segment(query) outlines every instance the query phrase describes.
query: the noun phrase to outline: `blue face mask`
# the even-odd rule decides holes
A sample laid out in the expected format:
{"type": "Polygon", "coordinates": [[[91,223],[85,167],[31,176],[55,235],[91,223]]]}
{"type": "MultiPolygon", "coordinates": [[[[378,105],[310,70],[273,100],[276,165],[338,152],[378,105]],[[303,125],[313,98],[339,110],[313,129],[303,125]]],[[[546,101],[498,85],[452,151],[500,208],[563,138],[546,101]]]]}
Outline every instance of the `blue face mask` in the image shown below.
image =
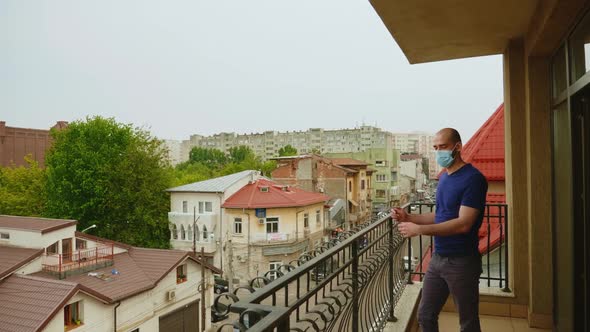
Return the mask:
{"type": "Polygon", "coordinates": [[[436,160],[438,164],[442,167],[446,168],[450,166],[451,166],[455,158],[453,155],[456,145],[455,146],[452,150],[440,150],[436,151],[436,160]]]}

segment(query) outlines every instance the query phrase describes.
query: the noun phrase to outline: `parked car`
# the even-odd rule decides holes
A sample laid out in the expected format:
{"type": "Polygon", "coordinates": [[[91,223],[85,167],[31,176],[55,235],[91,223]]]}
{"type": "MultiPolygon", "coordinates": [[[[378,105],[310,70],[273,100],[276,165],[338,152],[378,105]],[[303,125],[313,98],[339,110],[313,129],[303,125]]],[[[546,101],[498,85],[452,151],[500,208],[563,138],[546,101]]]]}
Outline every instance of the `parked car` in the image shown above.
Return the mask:
{"type": "Polygon", "coordinates": [[[214,292],[217,294],[226,293],[224,292],[229,292],[229,282],[218,275],[214,275],[214,292]]]}

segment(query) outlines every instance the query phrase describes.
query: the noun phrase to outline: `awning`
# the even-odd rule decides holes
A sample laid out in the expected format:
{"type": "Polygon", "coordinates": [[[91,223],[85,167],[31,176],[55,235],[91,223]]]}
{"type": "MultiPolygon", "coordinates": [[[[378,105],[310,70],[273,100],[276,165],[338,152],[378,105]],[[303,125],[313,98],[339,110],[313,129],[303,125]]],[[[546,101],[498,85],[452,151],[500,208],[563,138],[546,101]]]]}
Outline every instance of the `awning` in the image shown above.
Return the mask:
{"type": "Polygon", "coordinates": [[[359,205],[355,200],[349,199],[347,200],[355,206],[359,206],[359,205]]]}

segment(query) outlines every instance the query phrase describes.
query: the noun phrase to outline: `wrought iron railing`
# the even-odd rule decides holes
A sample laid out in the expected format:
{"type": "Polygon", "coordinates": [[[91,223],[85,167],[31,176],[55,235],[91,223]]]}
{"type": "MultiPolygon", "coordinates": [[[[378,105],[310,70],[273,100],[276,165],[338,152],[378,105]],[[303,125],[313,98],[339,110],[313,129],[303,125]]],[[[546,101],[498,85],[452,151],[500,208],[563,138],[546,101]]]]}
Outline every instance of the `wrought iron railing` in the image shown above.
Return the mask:
{"type": "Polygon", "coordinates": [[[216,297],[213,306],[216,316],[223,316],[232,312],[238,315],[234,321],[221,325],[217,331],[296,331],[377,331],[382,330],[386,322],[394,320],[394,308],[407,282],[402,263],[402,248],[404,240],[397,230],[397,223],[387,216],[358,226],[353,231],[343,232],[320,247],[308,253],[303,254],[299,259],[251,280],[248,286],[238,288],[232,293],[221,294],[216,297]]]}
{"type": "MultiPolygon", "coordinates": [[[[508,257],[508,206],[505,204],[486,204],[484,214],[483,221],[479,231],[479,249],[482,256],[482,264],[483,272],[480,278],[480,286],[493,287],[498,287],[505,291],[510,291],[508,284],[508,270],[509,264],[508,257]]],[[[418,237],[409,239],[406,246],[407,254],[404,258],[404,268],[410,271],[409,282],[416,281],[422,281],[433,253],[434,242],[432,236],[420,236],[418,237]]],[[[404,206],[407,212],[417,214],[434,212],[435,208],[435,203],[411,203],[404,206]]]]}

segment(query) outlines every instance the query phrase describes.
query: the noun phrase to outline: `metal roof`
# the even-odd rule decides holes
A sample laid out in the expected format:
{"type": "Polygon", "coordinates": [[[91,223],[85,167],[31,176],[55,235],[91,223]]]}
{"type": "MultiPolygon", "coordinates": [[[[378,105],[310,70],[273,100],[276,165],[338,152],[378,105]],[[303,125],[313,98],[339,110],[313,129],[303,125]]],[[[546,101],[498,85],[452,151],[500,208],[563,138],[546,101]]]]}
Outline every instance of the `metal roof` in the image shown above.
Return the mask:
{"type": "Polygon", "coordinates": [[[34,249],[24,248],[5,246],[0,246],[0,280],[14,271],[23,266],[29,262],[33,259],[39,256],[43,253],[44,249],[34,249]]]}
{"type": "Polygon", "coordinates": [[[42,234],[77,224],[77,221],[73,220],[59,219],[54,219],[34,217],[28,217],[4,215],[0,215],[0,228],[6,228],[22,230],[27,230],[41,232],[42,234]]]}
{"type": "Polygon", "coordinates": [[[258,174],[258,172],[254,170],[248,170],[224,176],[202,181],[167,189],[166,191],[171,192],[185,192],[222,193],[226,191],[230,186],[243,179],[258,174]]]}

